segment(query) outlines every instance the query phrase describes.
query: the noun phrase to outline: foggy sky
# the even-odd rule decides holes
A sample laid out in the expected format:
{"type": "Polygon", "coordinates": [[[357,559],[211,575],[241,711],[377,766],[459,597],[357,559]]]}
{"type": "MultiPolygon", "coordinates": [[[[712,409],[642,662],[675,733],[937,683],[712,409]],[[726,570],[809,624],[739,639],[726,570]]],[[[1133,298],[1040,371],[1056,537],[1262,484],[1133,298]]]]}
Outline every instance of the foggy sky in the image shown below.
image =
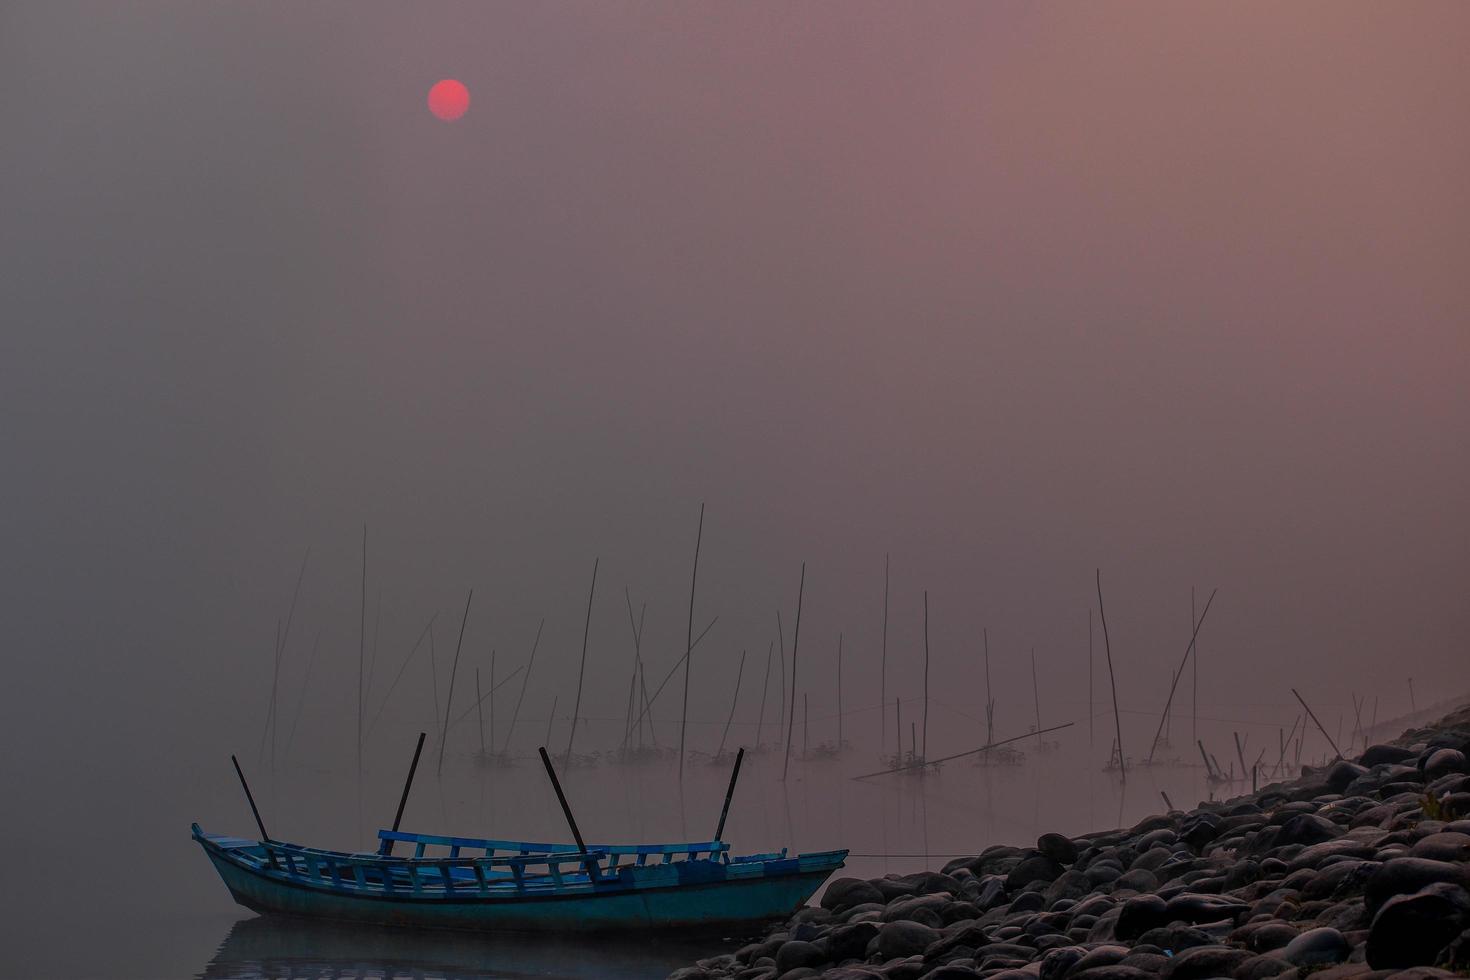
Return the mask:
{"type": "MultiPolygon", "coordinates": [[[[1407,709],[1406,677],[1423,693],[1465,690],[1470,478],[1470,132],[1464,124],[1470,17],[1464,5],[611,4],[36,4],[0,9],[0,526],[7,769],[42,731],[62,761],[110,736],[199,741],[217,755],[259,738],[275,633],[305,550],[312,549],[285,670],[296,690],[311,636],[322,633],[307,744],[345,751],[354,736],[361,526],[369,526],[368,603],[382,600],[380,665],[396,666],[431,613],[445,664],[466,592],[474,588],[465,666],[522,662],[540,617],[548,627],[527,708],[569,694],[593,558],[601,560],[589,655],[587,711],[620,715],[631,654],[623,589],[648,606],[651,677],[682,653],[697,510],[707,504],[694,628],[721,617],[696,657],[695,709],[723,711],[741,648],[758,671],[781,608],[789,642],[803,560],[802,669],[829,673],[843,632],[853,703],[875,703],[884,554],[892,554],[889,694],[916,695],[922,590],[929,590],[934,683],[976,701],[980,629],[989,628],[999,696],[1024,699],[1033,644],[1060,717],[1085,710],[1087,615],[1100,566],[1123,708],[1156,711],[1189,635],[1189,587],[1221,590],[1202,634],[1202,698],[1217,714],[1265,703],[1292,717],[1291,685],[1341,710],[1352,693],[1382,696],[1384,716],[1407,709]],[[452,126],[427,113],[426,89],[446,75],[469,85],[472,108],[452,126]]],[[[428,696],[417,672],[394,723],[422,725],[428,696]]]]}

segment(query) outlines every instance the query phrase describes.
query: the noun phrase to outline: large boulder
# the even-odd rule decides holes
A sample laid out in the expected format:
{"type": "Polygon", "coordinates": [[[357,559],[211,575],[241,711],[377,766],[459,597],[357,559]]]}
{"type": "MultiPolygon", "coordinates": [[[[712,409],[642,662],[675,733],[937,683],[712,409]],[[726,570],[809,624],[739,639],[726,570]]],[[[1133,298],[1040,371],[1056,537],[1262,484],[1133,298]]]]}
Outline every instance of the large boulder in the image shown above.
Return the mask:
{"type": "Polygon", "coordinates": [[[1045,833],[1038,840],[1036,849],[1042,855],[1061,865],[1070,865],[1076,862],[1078,855],[1077,845],[1070,839],[1060,834],[1054,833],[1045,833]]]}
{"type": "Polygon", "coordinates": [[[1440,861],[1464,863],[1470,862],[1470,835],[1454,832],[1440,832],[1428,835],[1415,842],[1410,851],[1411,856],[1440,861]]]}
{"type": "Polygon", "coordinates": [[[1449,748],[1442,748],[1435,751],[1424,760],[1423,769],[1426,780],[1433,780],[1448,774],[1457,773],[1465,773],[1467,769],[1467,762],[1465,754],[1457,749],[1449,748]]]}
{"type": "Polygon", "coordinates": [[[879,889],[870,882],[858,878],[844,877],[833,880],[827,887],[820,902],[822,908],[837,911],[856,905],[870,903],[885,904],[887,900],[879,889]]]}
{"type": "Polygon", "coordinates": [[[1439,882],[1427,886],[1412,894],[1401,894],[1388,899],[1374,916],[1367,939],[1366,960],[1375,969],[1401,968],[1433,965],[1439,957],[1440,952],[1470,926],[1470,893],[1457,885],[1439,882]]]}
{"type": "Polygon", "coordinates": [[[776,952],[776,969],[780,975],[803,967],[814,968],[828,961],[827,953],[818,944],[797,940],[793,940],[782,944],[776,952]]]}
{"type": "Polygon", "coordinates": [[[1344,962],[1352,952],[1352,946],[1336,928],[1322,927],[1304,932],[1294,938],[1281,952],[1282,958],[1299,967],[1313,967],[1344,962]]]}
{"type": "Polygon", "coordinates": [[[1430,884],[1444,883],[1470,890],[1470,869],[1461,864],[1413,857],[1389,859],[1379,866],[1368,879],[1365,888],[1365,904],[1370,914],[1376,914],[1383,904],[1395,896],[1411,894],[1430,884]]]}
{"type": "Polygon", "coordinates": [[[1022,889],[1033,882],[1052,883],[1065,871],[1059,863],[1043,854],[1037,854],[1024,860],[1014,867],[1006,877],[1006,890],[1013,893],[1022,889]]]}
{"type": "Polygon", "coordinates": [[[1231,975],[1238,966],[1257,955],[1247,950],[1216,945],[1195,947],[1171,958],[1163,973],[1165,980],[1200,980],[1231,975]]]}
{"type": "Polygon", "coordinates": [[[923,953],[925,949],[939,940],[941,936],[938,930],[914,921],[901,920],[883,924],[877,935],[878,952],[886,959],[900,958],[923,953]]]}

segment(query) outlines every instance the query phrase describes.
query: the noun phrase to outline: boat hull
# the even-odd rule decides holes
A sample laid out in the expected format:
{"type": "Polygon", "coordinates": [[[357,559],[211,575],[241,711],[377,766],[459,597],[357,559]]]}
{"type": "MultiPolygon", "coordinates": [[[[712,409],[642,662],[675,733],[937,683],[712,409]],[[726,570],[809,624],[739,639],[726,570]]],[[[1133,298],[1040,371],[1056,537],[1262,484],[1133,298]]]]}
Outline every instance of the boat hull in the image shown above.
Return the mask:
{"type": "Polygon", "coordinates": [[[408,896],[367,896],[303,887],[247,867],[217,849],[204,848],[236,902],[258,913],[319,918],[389,926],[480,931],[540,932],[596,932],[699,928],[765,921],[788,915],[805,903],[835,868],[748,879],[734,879],[603,894],[555,895],[514,898],[447,898],[425,899],[408,896]]]}

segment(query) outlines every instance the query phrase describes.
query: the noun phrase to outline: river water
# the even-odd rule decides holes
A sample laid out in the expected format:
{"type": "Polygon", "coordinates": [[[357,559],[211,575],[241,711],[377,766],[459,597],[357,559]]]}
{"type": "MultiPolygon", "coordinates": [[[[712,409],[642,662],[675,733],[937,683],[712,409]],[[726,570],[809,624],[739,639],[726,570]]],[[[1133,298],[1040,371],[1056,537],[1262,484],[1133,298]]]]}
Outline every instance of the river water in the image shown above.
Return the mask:
{"type": "MultiPolygon", "coordinates": [[[[206,739],[169,743],[149,766],[112,766],[106,742],[76,770],[32,773],[32,784],[62,805],[11,813],[10,881],[29,883],[6,899],[5,975],[20,977],[342,977],[569,977],[652,978],[743,941],[743,936],[623,941],[602,937],[580,941],[402,932],[262,919],[235,905],[188,833],[191,819],[214,831],[255,836],[252,820],[226,755],[206,739]],[[19,847],[18,840],[50,843],[19,847]]],[[[846,875],[871,876],[932,868],[995,843],[1029,844],[1044,830],[1075,834],[1129,824],[1162,809],[1162,790],[1179,806],[1190,806],[1210,793],[1201,768],[1182,765],[1134,769],[1125,784],[1103,768],[1111,742],[1100,719],[1090,745],[1086,722],[1054,735],[1057,746],[1043,752],[1032,737],[1017,744],[1026,754],[1020,765],[977,765],[974,757],[954,760],[923,776],[900,774],[860,780],[852,777],[882,768],[876,712],[855,712],[848,729],[851,746],[837,758],[802,759],[803,729],[797,722],[788,774],[780,749],[748,754],[724,835],[738,851],[851,849],[846,875]]],[[[371,848],[374,830],[390,822],[412,750],[412,735],[378,738],[366,760],[360,811],[354,764],[299,755],[274,767],[241,753],[268,828],[276,838],[341,849],[371,848]]],[[[682,780],[668,758],[645,764],[576,766],[564,775],[567,795],[586,838],[601,841],[701,840],[712,837],[729,774],[728,763],[689,761],[682,780]]],[[[525,839],[569,838],[554,795],[528,744],[514,767],[483,767],[468,750],[447,753],[441,774],[431,738],[404,818],[404,830],[525,839]]],[[[976,745],[972,718],[935,706],[930,757],[976,745]]],[[[584,745],[610,744],[613,734],[589,724],[584,745]]],[[[1142,719],[1124,737],[1146,745],[1152,728],[1142,719]]],[[[1230,735],[1212,731],[1213,744],[1229,744],[1230,735]]],[[[1259,727],[1251,742],[1262,745],[1268,733],[1259,727]]]]}

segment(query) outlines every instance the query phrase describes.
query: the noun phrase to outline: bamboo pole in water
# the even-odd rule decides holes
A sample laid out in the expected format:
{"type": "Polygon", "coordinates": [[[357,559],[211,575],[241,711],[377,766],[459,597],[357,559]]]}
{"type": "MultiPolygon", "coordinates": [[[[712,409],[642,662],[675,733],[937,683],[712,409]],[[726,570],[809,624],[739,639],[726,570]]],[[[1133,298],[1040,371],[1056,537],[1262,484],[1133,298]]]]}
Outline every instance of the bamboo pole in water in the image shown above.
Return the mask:
{"type": "Polygon", "coordinates": [[[1117,743],[1117,753],[1121,780],[1126,781],[1126,768],[1124,748],[1121,739],[1121,721],[1117,698],[1115,675],[1111,656],[1109,635],[1107,628],[1100,581],[1100,567],[1096,572],[1096,584],[1099,601],[1099,615],[1104,633],[1106,653],[1115,718],[1115,731],[1117,743]]]}
{"type": "MultiPolygon", "coordinates": [[[[371,735],[387,704],[413,657],[429,632],[430,627],[437,616],[436,612],[425,625],[405,659],[383,699],[373,719],[368,725],[367,734],[371,735]]],[[[437,706],[435,727],[438,727],[437,706]]]]}
{"type": "Polygon", "coordinates": [[[557,696],[554,695],[548,720],[547,733],[544,741],[549,744],[553,726],[555,713],[555,709],[557,704],[557,696]]]}
{"type": "Polygon", "coordinates": [[[496,750],[495,737],[495,705],[494,692],[499,686],[496,681],[496,650],[492,647],[490,668],[491,676],[491,691],[489,695],[490,733],[489,745],[491,754],[494,755],[496,750]]]}
{"type": "Polygon", "coordinates": [[[990,658],[988,644],[988,627],[982,630],[984,649],[985,672],[987,744],[992,743],[994,739],[993,722],[994,701],[992,696],[990,668],[990,658]]]}
{"type": "Polygon", "coordinates": [[[1093,639],[1092,611],[1089,607],[1088,616],[1088,670],[1089,692],[1088,705],[1089,727],[1089,747],[1093,747],[1094,739],[1094,693],[1093,668],[1094,662],[1093,639]]]}
{"type": "Polygon", "coordinates": [[[321,633],[319,629],[314,638],[295,712],[293,716],[293,722],[288,737],[285,753],[289,758],[294,742],[294,736],[298,725],[309,684],[312,670],[317,655],[321,633]]]}
{"type": "Polygon", "coordinates": [[[788,713],[788,726],[786,739],[785,758],[783,765],[782,783],[786,781],[789,766],[791,734],[794,723],[794,698],[797,681],[796,669],[799,640],[799,632],[804,591],[804,583],[805,563],[802,562],[798,596],[797,616],[794,633],[791,670],[791,680],[792,700],[791,707],[788,713]]]}
{"type": "Polygon", "coordinates": [[[699,553],[702,540],[702,523],[705,503],[701,502],[699,520],[691,579],[688,617],[686,631],[686,653],[684,669],[684,690],[680,734],[678,775],[681,782],[683,777],[686,737],[688,700],[692,662],[693,636],[692,632],[699,553]]]}
{"type": "Polygon", "coordinates": [[[774,645],[772,642],[768,648],[768,655],[762,690],[761,704],[756,732],[755,745],[758,751],[763,742],[763,726],[767,700],[767,696],[774,645]]]}
{"type": "Polygon", "coordinates": [[[776,617],[778,632],[778,644],[780,680],[780,689],[781,693],[778,718],[778,735],[782,734],[779,728],[779,718],[787,716],[786,664],[784,642],[784,631],[779,607],[776,611],[776,617]]]}
{"type": "Polygon", "coordinates": [[[1149,752],[1147,763],[1151,764],[1160,738],[1163,732],[1165,720],[1170,712],[1173,697],[1183,670],[1196,646],[1199,631],[1206,617],[1218,589],[1212,591],[1204,609],[1198,620],[1194,625],[1190,642],[1181,661],[1178,671],[1174,675],[1170,691],[1159,726],[1149,752]]]}
{"type": "MultiPolygon", "coordinates": [[[[852,777],[855,780],[865,779],[900,771],[928,766],[936,766],[952,760],[978,754],[1012,742],[1031,737],[1033,733],[1027,733],[990,743],[978,748],[928,761],[915,761],[888,769],[852,777]]],[[[1045,729],[1045,734],[1070,727],[1074,723],[1068,722],[1045,729]]]]}
{"type": "MultiPolygon", "coordinates": [[[[655,690],[652,696],[646,699],[644,714],[651,712],[652,703],[660,696],[667,683],[684,663],[688,655],[682,655],[677,662],[673,665],[655,690]]],[[[694,638],[693,646],[695,650],[704,637],[718,621],[719,617],[715,616],[712,620],[700,634],[694,638]]],[[[652,729],[652,722],[651,715],[648,715],[652,729]]],[[[640,715],[639,723],[644,715],[640,715]]]]}
{"type": "Polygon", "coordinates": [[[927,726],[929,702],[929,672],[930,658],[928,628],[928,611],[927,590],[923,591],[923,599],[924,616],[923,625],[924,651],[924,672],[923,679],[924,689],[923,712],[923,732],[922,755],[927,758],[927,726]]]}
{"type": "Polygon", "coordinates": [[[886,702],[886,643],[888,627],[889,589],[889,555],[885,552],[884,591],[882,633],[880,659],[880,746],[886,742],[886,712],[882,709],[886,702]]]}
{"type": "Polygon", "coordinates": [[[590,620],[595,592],[595,585],[600,559],[595,557],[591,584],[589,588],[589,596],[584,626],[584,633],[576,698],[566,753],[565,766],[570,766],[574,741],[579,719],[580,703],[585,673],[587,647],[590,630],[590,620]]]}
{"type": "Polygon", "coordinates": [[[842,685],[842,658],[843,636],[840,631],[839,638],[837,656],[837,747],[840,753],[843,745],[843,708],[842,685]]]}
{"type": "Polygon", "coordinates": [[[368,647],[368,525],[363,525],[363,569],[362,598],[357,615],[357,813],[362,814],[363,802],[363,655],[368,647]]]}
{"type": "Polygon", "coordinates": [[[1035,651],[1033,646],[1030,651],[1031,663],[1031,670],[1033,678],[1033,690],[1035,710],[1037,737],[1037,746],[1039,751],[1042,745],[1042,739],[1039,733],[1042,727],[1039,706],[1039,687],[1037,679],[1035,651]]]}
{"type": "MultiPolygon", "coordinates": [[[[481,691],[479,667],[475,667],[475,674],[476,706],[480,746],[480,753],[483,758],[488,754],[486,749],[483,708],[482,706],[483,698],[481,691]]],[[[492,673],[492,684],[493,682],[493,671],[492,673]]]]}
{"type": "MultiPolygon", "coordinates": [[[[1191,701],[1192,713],[1192,738],[1198,741],[1198,678],[1199,648],[1196,640],[1193,662],[1193,689],[1191,701]]],[[[1195,588],[1191,585],[1191,620],[1195,623],[1195,588]]]]}
{"type": "Polygon", "coordinates": [[[741,657],[737,674],[737,679],[733,694],[731,707],[727,722],[722,733],[720,744],[716,754],[716,758],[722,755],[728,733],[732,723],[736,709],[747,651],[742,650],[741,657]]]}
{"type": "Polygon", "coordinates": [[[436,774],[441,776],[446,744],[449,720],[452,704],[452,698],[458,663],[462,647],[462,643],[473,593],[472,588],[468,596],[456,647],[455,655],[452,665],[451,676],[445,704],[444,717],[444,728],[441,736],[436,774]]]}
{"type": "Polygon", "coordinates": [[[504,751],[508,753],[510,748],[510,744],[518,719],[519,714],[529,681],[544,624],[544,617],[538,627],[523,678],[523,682],[516,703],[504,745],[504,751]]]}
{"type": "Polygon", "coordinates": [[[1307,704],[1294,687],[1291,691],[1317,726],[1319,730],[1331,746],[1335,754],[1336,758],[1341,759],[1343,757],[1334,740],[1328,734],[1312,710],[1307,704]]]}

